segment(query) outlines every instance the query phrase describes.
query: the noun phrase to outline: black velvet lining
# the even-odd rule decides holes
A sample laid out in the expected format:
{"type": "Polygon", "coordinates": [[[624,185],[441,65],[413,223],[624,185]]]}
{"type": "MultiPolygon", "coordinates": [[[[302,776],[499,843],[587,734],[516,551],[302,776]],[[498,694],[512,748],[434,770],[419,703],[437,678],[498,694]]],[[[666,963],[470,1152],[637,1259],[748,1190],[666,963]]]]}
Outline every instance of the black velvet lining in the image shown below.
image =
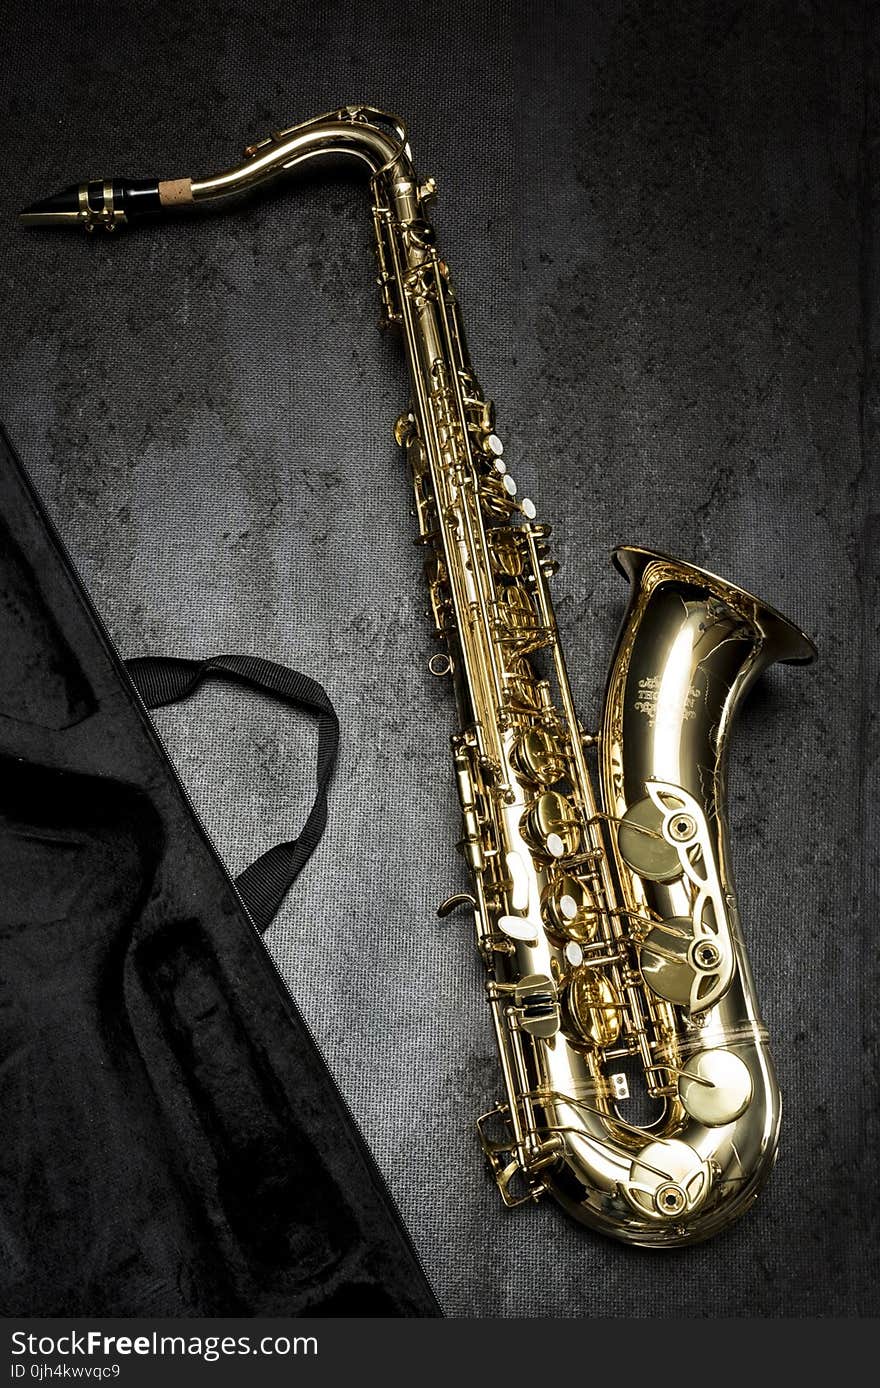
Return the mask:
{"type": "Polygon", "coordinates": [[[0,437],[0,834],[0,1098],[5,1128],[0,1150],[0,1306],[6,1315],[437,1315],[438,1309],[390,1197],[331,1078],[198,821],[4,435],[0,437]]]}
{"type": "Polygon", "coordinates": [[[42,599],[32,568],[16,543],[8,527],[0,516],[0,552],[3,566],[0,593],[0,630],[3,640],[3,658],[0,662],[0,717],[11,718],[49,728],[69,726],[94,712],[96,706],[77,659],[63,635],[52,613],[42,599]]]}

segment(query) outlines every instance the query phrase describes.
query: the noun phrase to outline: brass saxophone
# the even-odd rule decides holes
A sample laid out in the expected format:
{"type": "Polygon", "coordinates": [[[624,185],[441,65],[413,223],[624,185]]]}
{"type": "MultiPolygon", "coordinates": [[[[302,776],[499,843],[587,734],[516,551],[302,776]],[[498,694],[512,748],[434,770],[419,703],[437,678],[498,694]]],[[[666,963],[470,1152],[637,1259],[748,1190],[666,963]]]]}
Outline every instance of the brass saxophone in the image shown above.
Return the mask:
{"type": "Polygon", "coordinates": [[[154,212],[224,204],[319,157],[358,159],[369,172],[383,323],[402,332],[411,377],[412,401],[394,429],[409,463],[438,649],[430,668],[453,679],[460,725],[451,743],[471,890],[442,904],[442,915],[461,904],[472,908],[503,1079],[503,1099],[477,1126],[503,1201],[512,1206],[550,1192],[575,1219],[631,1244],[666,1247],[694,1242],[721,1230],[750,1206],[773,1168],[781,1103],[737,914],[725,821],[725,763],[733,714],[749,686],[771,661],[805,663],[815,655],[810,641],[776,610],[711,573],[648,549],[619,548],[614,561],[630,582],[630,601],[614,653],[599,734],[587,736],[577,718],[548,585],[556,566],[533,503],[521,498],[506,466],[491,402],[484,398],[469,359],[453,285],[425,209],[435,185],[416,176],[403,124],[384,112],[356,105],[277,132],[250,146],[237,166],[203,180],[100,180],[67,189],[21,213],[24,223],[114,229],[154,212]],[[650,1110],[639,1125],[620,1113],[633,1084],[650,1110]]]}

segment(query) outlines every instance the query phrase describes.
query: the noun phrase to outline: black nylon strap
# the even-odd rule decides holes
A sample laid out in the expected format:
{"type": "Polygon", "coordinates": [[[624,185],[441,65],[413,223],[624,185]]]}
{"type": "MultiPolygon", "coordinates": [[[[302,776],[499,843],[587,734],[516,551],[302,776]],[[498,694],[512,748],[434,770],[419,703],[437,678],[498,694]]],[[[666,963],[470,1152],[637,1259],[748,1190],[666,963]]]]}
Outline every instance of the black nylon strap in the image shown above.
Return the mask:
{"type": "Polygon", "coordinates": [[[170,657],[138,657],[125,662],[129,675],[145,705],[150,708],[177,702],[192,695],[206,677],[216,676],[251,687],[318,716],[317,784],[315,800],[299,838],[271,847],[234,880],[250,915],[261,934],[270,926],[288,891],[320,840],[327,820],[327,788],[332,777],[338,746],[338,719],[325,690],[312,679],[281,665],[250,656],[223,655],[200,660],[170,657]]]}

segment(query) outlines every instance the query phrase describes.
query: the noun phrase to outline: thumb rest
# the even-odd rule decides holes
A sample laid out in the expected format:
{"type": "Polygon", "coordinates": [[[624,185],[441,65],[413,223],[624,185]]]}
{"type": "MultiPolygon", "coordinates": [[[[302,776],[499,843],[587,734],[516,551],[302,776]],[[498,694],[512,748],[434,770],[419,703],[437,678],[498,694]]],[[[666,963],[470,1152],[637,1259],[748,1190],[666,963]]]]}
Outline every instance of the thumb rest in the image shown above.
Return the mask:
{"type": "Polygon", "coordinates": [[[254,142],[239,165],[204,180],[99,180],[69,188],[25,210],[24,223],[115,230],[153,214],[227,202],[316,158],[354,158],[369,168],[383,324],[401,332],[408,362],[413,400],[394,428],[409,465],[438,651],[430,668],[452,679],[459,717],[452,748],[471,889],[442,903],[440,915],[463,905],[472,910],[502,1072],[503,1100],[478,1122],[479,1136],[505,1205],[519,1205],[549,1193],[576,1219],[631,1244],[668,1247],[703,1239],[729,1224],[753,1202],[775,1159],[780,1115],[779,1093],[737,915],[725,818],[725,763],[734,713],[753,680],[773,661],[804,663],[815,655],[811,643],[785,618],[746,592],[701,569],[647,549],[620,548],[614,561],[630,583],[630,599],[613,656],[599,734],[587,737],[576,715],[548,584],[555,569],[549,531],[509,476],[491,402],[484,399],[468,355],[455,292],[425,209],[436,186],[415,176],[404,125],[372,107],[347,107],[254,142]],[[633,1083],[651,1112],[640,1124],[622,1115],[633,1083]]]}

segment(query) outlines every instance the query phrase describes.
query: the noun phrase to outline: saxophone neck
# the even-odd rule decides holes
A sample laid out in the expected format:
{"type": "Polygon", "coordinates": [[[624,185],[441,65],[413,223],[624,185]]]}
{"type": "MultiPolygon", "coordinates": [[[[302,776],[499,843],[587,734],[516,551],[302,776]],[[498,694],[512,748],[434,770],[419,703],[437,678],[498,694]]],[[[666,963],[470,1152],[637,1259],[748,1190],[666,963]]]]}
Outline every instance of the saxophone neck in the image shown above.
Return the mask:
{"type": "Polygon", "coordinates": [[[286,129],[275,131],[245,148],[242,162],[205,178],[143,179],[100,179],[72,185],[23,209],[18,216],[22,224],[39,227],[78,226],[90,233],[100,227],[109,232],[158,214],[203,205],[220,206],[276,181],[306,163],[316,159],[354,159],[366,165],[373,181],[386,177],[399,196],[414,191],[415,181],[405,126],[396,117],[372,107],[349,106],[286,129]]]}

